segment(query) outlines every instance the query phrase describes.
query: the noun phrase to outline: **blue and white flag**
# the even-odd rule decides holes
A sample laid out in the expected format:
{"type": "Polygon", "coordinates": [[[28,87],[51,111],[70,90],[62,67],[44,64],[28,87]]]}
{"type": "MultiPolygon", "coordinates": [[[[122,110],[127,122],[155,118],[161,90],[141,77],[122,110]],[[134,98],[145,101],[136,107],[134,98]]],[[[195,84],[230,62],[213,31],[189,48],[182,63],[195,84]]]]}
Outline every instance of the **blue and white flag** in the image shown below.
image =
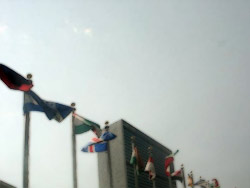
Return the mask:
{"type": "Polygon", "coordinates": [[[25,114],[31,111],[35,111],[44,112],[48,118],[49,120],[54,119],[59,122],[63,121],[74,109],[72,107],[64,105],[58,103],[50,102],[43,100],[37,95],[32,91],[31,90],[27,92],[25,92],[24,97],[24,104],[23,109],[25,114]]]}
{"type": "Polygon", "coordinates": [[[86,152],[94,153],[95,152],[102,152],[107,151],[107,142],[103,142],[97,143],[90,142],[84,147],[83,147],[81,151],[86,152]]]}

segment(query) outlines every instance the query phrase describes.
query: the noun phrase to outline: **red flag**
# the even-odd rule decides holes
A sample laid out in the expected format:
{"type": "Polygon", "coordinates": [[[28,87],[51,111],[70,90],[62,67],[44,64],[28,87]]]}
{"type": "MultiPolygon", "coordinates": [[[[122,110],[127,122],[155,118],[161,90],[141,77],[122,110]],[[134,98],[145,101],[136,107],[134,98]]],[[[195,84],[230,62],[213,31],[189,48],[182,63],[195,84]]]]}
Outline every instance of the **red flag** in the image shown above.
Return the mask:
{"type": "Polygon", "coordinates": [[[13,70],[2,64],[0,64],[0,79],[11,89],[23,91],[28,91],[33,87],[32,82],[33,81],[29,80],[26,79],[22,76],[17,73],[13,70]]]}

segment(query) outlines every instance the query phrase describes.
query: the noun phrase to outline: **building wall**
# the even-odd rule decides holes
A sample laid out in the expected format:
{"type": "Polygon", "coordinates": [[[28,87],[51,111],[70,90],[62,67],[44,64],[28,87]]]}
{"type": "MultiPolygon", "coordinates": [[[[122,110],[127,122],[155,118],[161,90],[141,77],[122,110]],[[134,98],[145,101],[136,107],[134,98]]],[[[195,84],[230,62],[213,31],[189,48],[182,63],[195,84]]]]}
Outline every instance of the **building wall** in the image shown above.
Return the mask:
{"type": "MultiPolygon", "coordinates": [[[[98,154],[99,181],[100,188],[134,188],[134,170],[132,165],[129,164],[132,152],[131,139],[132,135],[136,137],[135,143],[142,158],[145,166],[147,162],[149,154],[148,153],[148,147],[152,145],[153,149],[152,152],[157,175],[155,180],[157,188],[168,188],[169,184],[168,179],[165,174],[164,165],[165,157],[171,153],[170,150],[146,135],[125,121],[121,120],[111,125],[110,126],[110,131],[117,135],[117,139],[110,141],[109,145],[110,159],[108,159],[108,152],[98,154]],[[112,171],[110,171],[109,166],[109,160],[110,162],[112,171]]],[[[152,182],[148,178],[148,173],[143,172],[138,176],[139,188],[152,188],[152,182]]],[[[172,182],[172,188],[176,188],[175,182],[172,182]]],[[[173,164],[171,167],[171,171],[175,170],[173,164]]]]}
{"type": "Polygon", "coordinates": [[[15,187],[4,182],[0,180],[0,188],[15,188],[15,187]]]}

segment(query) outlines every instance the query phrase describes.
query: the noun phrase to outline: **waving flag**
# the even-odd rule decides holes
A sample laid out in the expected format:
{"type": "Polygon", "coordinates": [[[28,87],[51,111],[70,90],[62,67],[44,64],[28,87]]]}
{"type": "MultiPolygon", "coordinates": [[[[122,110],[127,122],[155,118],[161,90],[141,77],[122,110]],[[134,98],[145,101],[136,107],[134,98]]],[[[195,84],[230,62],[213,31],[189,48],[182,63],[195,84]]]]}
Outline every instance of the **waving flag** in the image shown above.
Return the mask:
{"type": "Polygon", "coordinates": [[[28,80],[23,77],[13,70],[2,64],[0,64],[0,79],[11,89],[23,91],[28,91],[33,87],[32,82],[31,80],[28,80]]]}
{"type": "Polygon", "coordinates": [[[207,182],[203,179],[201,179],[195,183],[194,184],[195,186],[199,186],[203,188],[207,188],[208,186],[208,182],[207,182]]]}
{"type": "Polygon", "coordinates": [[[188,185],[189,187],[193,187],[193,179],[191,175],[189,173],[188,176],[188,185]]]}
{"type": "Polygon", "coordinates": [[[138,176],[140,173],[141,172],[142,172],[144,168],[144,165],[142,160],[139,154],[137,147],[134,147],[132,153],[130,161],[130,164],[135,165],[135,168],[138,176]]]}
{"type": "Polygon", "coordinates": [[[83,147],[81,151],[86,152],[94,153],[95,152],[102,152],[107,151],[107,142],[104,142],[96,143],[91,142],[89,143],[84,147],[83,147]]]}
{"type": "Polygon", "coordinates": [[[108,141],[112,140],[116,138],[116,135],[108,131],[104,131],[106,132],[102,133],[101,137],[100,135],[100,140],[104,141],[108,141]]]}
{"type": "Polygon", "coordinates": [[[173,161],[174,161],[174,156],[180,151],[178,150],[173,154],[168,155],[165,159],[165,172],[167,176],[171,176],[170,170],[170,166],[173,161]]]}
{"type": "Polygon", "coordinates": [[[75,127],[75,134],[81,134],[90,130],[92,130],[100,133],[101,131],[100,126],[97,124],[87,119],[80,116],[75,113],[73,115],[74,119],[73,120],[73,124],[75,127]]]}
{"type": "Polygon", "coordinates": [[[171,175],[171,179],[174,180],[178,180],[182,182],[183,180],[183,176],[181,168],[180,170],[178,170],[172,173],[171,175]]]}
{"type": "Polygon", "coordinates": [[[213,180],[214,188],[220,188],[220,187],[219,183],[217,179],[213,179],[212,182],[213,180]]]}
{"type": "Polygon", "coordinates": [[[154,180],[156,176],[156,173],[154,165],[153,158],[150,156],[147,162],[145,169],[145,171],[149,173],[149,178],[150,180],[154,180]]]}
{"type": "Polygon", "coordinates": [[[24,104],[23,108],[25,115],[27,112],[34,111],[44,112],[49,120],[54,119],[59,122],[63,121],[74,109],[72,107],[64,105],[58,103],[50,102],[43,100],[37,95],[32,91],[31,90],[27,92],[25,92],[24,99],[24,104]]]}

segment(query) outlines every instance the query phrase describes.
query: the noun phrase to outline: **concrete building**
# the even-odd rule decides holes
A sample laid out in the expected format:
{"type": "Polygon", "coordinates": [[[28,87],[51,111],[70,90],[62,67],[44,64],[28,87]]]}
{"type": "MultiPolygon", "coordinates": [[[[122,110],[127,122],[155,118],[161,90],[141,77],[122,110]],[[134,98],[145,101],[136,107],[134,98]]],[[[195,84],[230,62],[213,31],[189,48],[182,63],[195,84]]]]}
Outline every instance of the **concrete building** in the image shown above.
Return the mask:
{"type": "Polygon", "coordinates": [[[15,187],[0,180],[0,188],[15,188],[15,187]]]}
{"type": "MultiPolygon", "coordinates": [[[[99,188],[134,188],[135,186],[134,168],[130,163],[131,153],[132,155],[131,137],[134,136],[136,137],[135,143],[142,158],[145,166],[147,162],[149,154],[148,153],[148,147],[152,145],[153,149],[152,151],[156,173],[156,180],[155,180],[157,188],[168,188],[169,184],[168,179],[165,173],[164,165],[165,157],[173,152],[131,125],[123,120],[121,120],[110,125],[110,131],[117,135],[117,138],[109,142],[109,151],[98,154],[99,188]]],[[[139,188],[152,188],[152,181],[149,180],[147,172],[142,172],[138,177],[139,188]]],[[[175,182],[172,182],[172,188],[176,188],[175,182]]],[[[171,171],[174,171],[174,165],[171,166],[171,171]]]]}

